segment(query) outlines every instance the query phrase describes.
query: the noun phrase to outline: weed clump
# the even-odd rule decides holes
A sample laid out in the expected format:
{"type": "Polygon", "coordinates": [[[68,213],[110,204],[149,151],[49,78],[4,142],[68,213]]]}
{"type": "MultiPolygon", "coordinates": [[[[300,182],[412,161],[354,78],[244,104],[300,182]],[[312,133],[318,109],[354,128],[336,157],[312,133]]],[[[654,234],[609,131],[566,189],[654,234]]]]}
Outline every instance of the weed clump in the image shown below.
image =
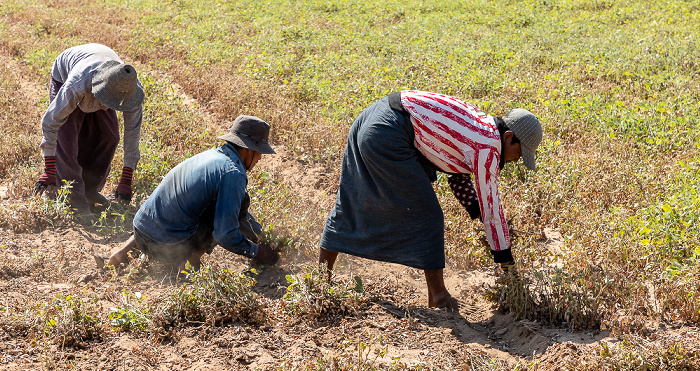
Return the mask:
{"type": "Polygon", "coordinates": [[[667,275],[661,275],[661,278],[657,279],[655,290],[656,296],[661,304],[659,310],[663,315],[663,319],[673,321],[691,321],[696,323],[700,322],[700,246],[698,251],[687,265],[675,264],[667,270],[667,275]]]}
{"type": "Polygon", "coordinates": [[[243,273],[237,273],[215,265],[203,265],[199,271],[192,271],[188,263],[188,272],[186,278],[191,282],[184,284],[178,288],[159,304],[154,311],[151,324],[156,329],[161,328],[165,329],[177,324],[193,321],[210,323],[214,325],[235,321],[252,322],[261,322],[264,318],[264,304],[251,289],[256,283],[255,279],[243,273]]]}
{"type": "Polygon", "coordinates": [[[0,302],[0,312],[5,313],[0,319],[0,331],[14,337],[31,337],[37,340],[41,340],[48,344],[53,344],[63,347],[86,348],[88,340],[98,340],[102,338],[103,332],[102,322],[99,318],[100,307],[96,304],[96,300],[83,301],[75,295],[64,296],[59,294],[54,297],[50,303],[39,303],[35,305],[6,306],[0,302]]]}
{"type": "Polygon", "coordinates": [[[559,325],[566,325],[572,329],[599,328],[601,320],[598,310],[598,296],[599,287],[592,287],[579,277],[565,272],[560,269],[535,271],[531,276],[504,274],[497,280],[495,285],[487,289],[487,295],[490,299],[499,303],[501,310],[511,312],[519,319],[538,320],[548,324],[559,325]]]}
{"type": "MultiPolygon", "coordinates": [[[[408,366],[397,357],[390,358],[388,356],[388,346],[381,335],[373,335],[366,333],[367,339],[355,339],[347,338],[338,344],[342,349],[341,353],[335,356],[317,358],[310,363],[305,365],[307,370],[411,370],[416,368],[408,366]],[[389,358],[390,364],[385,360],[385,358],[389,358]]],[[[289,365],[283,362],[282,367],[288,367],[289,365]]]]}
{"type": "Polygon", "coordinates": [[[69,222],[72,218],[73,214],[68,202],[72,185],[69,183],[56,190],[56,195],[55,199],[40,199],[38,204],[34,202],[24,203],[17,203],[4,207],[0,207],[0,228],[11,230],[18,233],[37,231],[48,226],[56,227],[58,225],[69,222]]]}
{"type": "Polygon", "coordinates": [[[53,300],[49,303],[42,304],[39,308],[34,319],[33,327],[38,330],[49,339],[62,347],[86,348],[86,341],[100,339],[103,333],[102,323],[98,316],[101,308],[96,305],[96,301],[88,302],[82,300],[72,295],[65,296],[61,295],[56,295],[53,300]]]}
{"type": "Polygon", "coordinates": [[[563,368],[567,369],[592,370],[618,370],[622,371],[643,370],[696,370],[700,368],[700,349],[695,345],[691,345],[685,340],[671,336],[656,339],[656,341],[651,342],[646,338],[628,334],[624,336],[621,342],[611,345],[603,343],[597,346],[597,348],[578,357],[570,357],[563,368]]]}
{"type": "Polygon", "coordinates": [[[282,307],[288,315],[296,317],[306,317],[317,319],[323,316],[354,314],[368,303],[369,299],[364,290],[364,286],[360,277],[356,276],[334,282],[327,279],[328,271],[325,264],[308,266],[299,274],[286,276],[286,280],[290,283],[285,294],[282,299],[282,307]]]}

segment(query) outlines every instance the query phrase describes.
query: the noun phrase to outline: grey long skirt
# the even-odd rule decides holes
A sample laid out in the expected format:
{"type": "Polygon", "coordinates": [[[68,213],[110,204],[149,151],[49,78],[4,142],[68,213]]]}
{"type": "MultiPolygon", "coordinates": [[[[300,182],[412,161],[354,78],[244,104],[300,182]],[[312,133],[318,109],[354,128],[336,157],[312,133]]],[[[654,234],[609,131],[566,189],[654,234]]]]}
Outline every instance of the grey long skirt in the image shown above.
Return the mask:
{"type": "Polygon", "coordinates": [[[387,98],[383,98],[362,112],[351,127],[342,163],[340,182],[335,205],[328,217],[320,242],[321,248],[374,260],[396,263],[419,269],[431,270],[444,268],[444,217],[429,176],[434,170],[414,146],[414,131],[410,119],[390,108],[387,98]]]}

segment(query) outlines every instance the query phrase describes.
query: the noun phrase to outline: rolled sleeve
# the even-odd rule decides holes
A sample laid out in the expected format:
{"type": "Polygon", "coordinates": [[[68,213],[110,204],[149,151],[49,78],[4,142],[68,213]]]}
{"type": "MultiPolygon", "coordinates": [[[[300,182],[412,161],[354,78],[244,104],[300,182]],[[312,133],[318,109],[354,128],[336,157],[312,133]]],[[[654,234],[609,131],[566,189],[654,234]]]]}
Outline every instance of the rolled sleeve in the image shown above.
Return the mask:
{"type": "Polygon", "coordinates": [[[222,178],[219,184],[214,223],[214,231],[213,235],[218,244],[225,249],[232,252],[250,257],[254,257],[257,253],[258,249],[258,245],[248,240],[240,231],[239,214],[247,183],[247,179],[245,173],[231,172],[227,172],[222,178]]]}
{"type": "Polygon", "coordinates": [[[506,254],[504,250],[510,250],[510,241],[508,229],[500,199],[497,180],[498,174],[498,155],[495,149],[485,149],[480,151],[476,154],[475,179],[475,183],[480,205],[480,209],[485,230],[486,237],[490,245],[494,257],[500,257],[506,254]]]}

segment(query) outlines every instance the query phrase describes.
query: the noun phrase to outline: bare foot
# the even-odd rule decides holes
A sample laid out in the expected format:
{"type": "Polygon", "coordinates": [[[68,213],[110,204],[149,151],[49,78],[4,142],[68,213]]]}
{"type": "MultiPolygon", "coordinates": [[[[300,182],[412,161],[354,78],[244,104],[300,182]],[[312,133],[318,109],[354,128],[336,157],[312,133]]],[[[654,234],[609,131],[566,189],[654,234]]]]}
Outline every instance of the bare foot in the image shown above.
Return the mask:
{"type": "Polygon", "coordinates": [[[434,295],[429,295],[429,307],[434,307],[442,309],[446,309],[454,311],[459,311],[459,301],[451,296],[448,291],[444,291],[434,295]]]}
{"type": "Polygon", "coordinates": [[[428,302],[429,307],[445,308],[456,311],[459,307],[459,302],[450,295],[444,284],[443,269],[437,269],[435,270],[425,270],[425,274],[428,291],[428,302]]]}

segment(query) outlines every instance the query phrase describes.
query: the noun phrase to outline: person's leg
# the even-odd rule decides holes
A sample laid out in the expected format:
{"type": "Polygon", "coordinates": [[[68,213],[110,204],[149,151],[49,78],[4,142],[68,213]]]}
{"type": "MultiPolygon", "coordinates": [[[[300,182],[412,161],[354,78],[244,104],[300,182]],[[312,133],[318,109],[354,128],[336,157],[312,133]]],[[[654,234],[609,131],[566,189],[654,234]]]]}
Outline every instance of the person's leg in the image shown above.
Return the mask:
{"type": "Polygon", "coordinates": [[[202,249],[202,254],[199,254],[200,259],[204,253],[211,254],[217,243],[214,238],[213,234],[214,230],[215,208],[213,204],[200,215],[199,225],[195,233],[189,242],[190,250],[191,248],[192,256],[202,249]]]}
{"type": "Polygon", "coordinates": [[[107,199],[100,193],[106,182],[110,171],[113,158],[120,139],[117,116],[114,110],[109,109],[94,112],[85,115],[83,126],[80,133],[78,161],[83,170],[83,178],[85,190],[85,196],[90,204],[104,204],[108,203],[107,199]]]}
{"type": "Polygon", "coordinates": [[[458,310],[458,301],[452,297],[445,287],[443,273],[443,269],[437,269],[435,270],[425,270],[425,275],[428,288],[428,301],[429,307],[445,308],[454,310],[458,310]]]}
{"type": "Polygon", "coordinates": [[[328,280],[330,281],[332,275],[332,271],[333,267],[338,255],[338,252],[331,251],[320,247],[319,250],[319,264],[325,263],[327,267],[328,273],[328,280]]]}
{"type": "Polygon", "coordinates": [[[196,250],[185,260],[181,262],[178,266],[178,272],[182,272],[185,268],[188,261],[192,267],[196,271],[200,270],[201,265],[201,257],[206,253],[209,248],[209,244],[203,244],[200,248],[196,250]]]}
{"type": "MultiPolygon", "coordinates": [[[[418,153],[415,147],[415,136],[412,123],[399,113],[391,109],[387,99],[382,99],[361,113],[350,128],[343,158],[336,202],[327,219],[319,244],[320,248],[374,260],[396,263],[424,270],[444,268],[444,217],[428,173],[419,161],[418,153]]],[[[320,255],[329,255],[321,251],[320,255]]]]}
{"type": "Polygon", "coordinates": [[[58,134],[56,153],[56,161],[57,185],[59,188],[65,185],[64,181],[72,183],[70,191],[70,205],[81,214],[89,214],[90,211],[87,199],[85,197],[85,184],[83,178],[83,169],[78,160],[79,150],[79,136],[83,125],[83,121],[85,114],[80,109],[76,109],[68,117],[66,121],[59,129],[58,134]]]}
{"type": "Polygon", "coordinates": [[[117,266],[122,263],[126,262],[128,257],[128,253],[132,251],[136,245],[136,240],[133,234],[126,242],[117,249],[112,252],[109,258],[108,264],[113,266],[117,266]]]}

